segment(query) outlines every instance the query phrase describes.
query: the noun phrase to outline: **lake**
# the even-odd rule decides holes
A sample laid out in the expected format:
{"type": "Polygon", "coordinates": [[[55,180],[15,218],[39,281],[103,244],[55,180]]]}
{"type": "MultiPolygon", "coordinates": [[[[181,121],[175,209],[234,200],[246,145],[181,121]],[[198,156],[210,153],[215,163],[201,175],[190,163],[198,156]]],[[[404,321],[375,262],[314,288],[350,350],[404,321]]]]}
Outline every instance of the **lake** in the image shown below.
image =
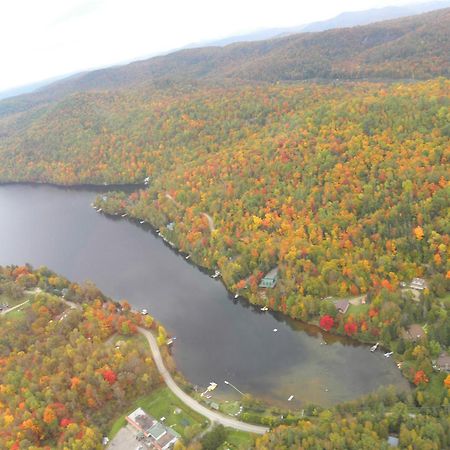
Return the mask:
{"type": "Polygon", "coordinates": [[[384,385],[392,384],[406,389],[407,385],[393,361],[384,357],[382,352],[371,353],[368,347],[347,339],[331,336],[317,329],[269,312],[264,313],[244,300],[234,301],[220,281],[212,279],[165,245],[162,240],[146,229],[126,219],[109,218],[96,212],[90,205],[99,191],[87,188],[65,189],[51,186],[5,185],[0,187],[0,265],[29,263],[36,267],[44,265],[76,282],[91,280],[107,295],[117,300],[126,299],[136,308],[145,308],[164,325],[170,334],[177,336],[173,351],[178,368],[193,385],[206,386],[211,381],[218,383],[217,396],[232,398],[239,394],[223,382],[227,380],[240,390],[279,405],[300,406],[312,402],[326,406],[357,397],[384,385]],[[290,394],[295,396],[291,403],[286,403],[290,394]]]}

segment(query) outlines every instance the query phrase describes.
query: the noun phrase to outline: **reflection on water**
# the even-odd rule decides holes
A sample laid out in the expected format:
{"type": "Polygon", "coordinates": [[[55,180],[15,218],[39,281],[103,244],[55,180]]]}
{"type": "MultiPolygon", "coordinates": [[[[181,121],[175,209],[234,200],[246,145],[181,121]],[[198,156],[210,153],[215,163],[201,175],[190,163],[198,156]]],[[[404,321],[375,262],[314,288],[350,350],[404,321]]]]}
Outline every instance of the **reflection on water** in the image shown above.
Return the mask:
{"type": "Polygon", "coordinates": [[[174,354],[178,367],[193,384],[205,386],[212,380],[218,383],[218,395],[229,396],[237,394],[222,382],[227,379],[241,390],[277,403],[287,404],[287,397],[294,395],[293,405],[315,402],[325,405],[351,399],[385,385],[407,386],[392,360],[384,358],[381,353],[372,354],[367,348],[347,339],[327,335],[314,327],[298,323],[278,314],[265,313],[243,301],[233,301],[221,283],[212,279],[165,246],[161,239],[131,221],[119,218],[111,219],[95,212],[89,205],[97,193],[90,189],[63,189],[47,186],[13,185],[0,187],[0,264],[20,264],[28,262],[35,266],[45,265],[75,281],[93,280],[106,294],[116,299],[127,299],[137,308],[147,308],[177,339],[174,354]]]}

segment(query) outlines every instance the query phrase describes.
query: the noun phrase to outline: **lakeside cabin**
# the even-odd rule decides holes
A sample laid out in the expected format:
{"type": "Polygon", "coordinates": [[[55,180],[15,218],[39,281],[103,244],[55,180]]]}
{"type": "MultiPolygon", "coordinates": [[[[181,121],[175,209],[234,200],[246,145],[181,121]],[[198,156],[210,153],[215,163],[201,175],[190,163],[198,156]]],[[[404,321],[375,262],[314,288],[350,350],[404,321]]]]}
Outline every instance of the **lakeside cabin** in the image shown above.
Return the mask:
{"type": "Polygon", "coordinates": [[[149,448],[160,450],[166,450],[171,449],[178,440],[180,436],[175,431],[170,428],[165,426],[161,423],[147,414],[142,408],[138,408],[125,418],[128,424],[133,428],[142,444],[149,448]]]}
{"type": "Polygon", "coordinates": [[[411,282],[409,287],[412,289],[419,290],[421,291],[427,288],[427,284],[425,280],[421,278],[413,278],[413,280],[411,282]]]}
{"type": "Polygon", "coordinates": [[[414,342],[421,339],[425,336],[425,332],[421,325],[417,324],[412,324],[405,330],[401,333],[403,339],[414,342]]]}
{"type": "Polygon", "coordinates": [[[349,301],[347,300],[339,300],[334,303],[334,304],[337,311],[345,315],[350,305],[349,301]]]}
{"type": "Polygon", "coordinates": [[[278,267],[271,269],[261,280],[259,284],[260,289],[261,288],[274,288],[277,282],[278,274],[278,267]]]}
{"type": "Polygon", "coordinates": [[[450,357],[446,352],[442,352],[444,353],[441,353],[437,360],[436,364],[438,368],[440,371],[444,371],[448,373],[450,373],[450,357]]]}

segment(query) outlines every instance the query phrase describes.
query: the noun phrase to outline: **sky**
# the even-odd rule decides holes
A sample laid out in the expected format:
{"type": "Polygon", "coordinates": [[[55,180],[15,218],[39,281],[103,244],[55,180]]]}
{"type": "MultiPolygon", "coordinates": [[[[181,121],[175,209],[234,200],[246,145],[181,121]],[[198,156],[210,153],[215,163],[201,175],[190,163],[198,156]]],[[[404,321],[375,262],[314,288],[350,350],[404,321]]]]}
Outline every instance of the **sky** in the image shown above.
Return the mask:
{"type": "Polygon", "coordinates": [[[136,59],[182,47],[188,44],[242,34],[260,29],[295,26],[330,18],[344,11],[354,11],[399,4],[414,3],[414,1],[388,0],[223,0],[219,1],[211,0],[0,0],[0,91],[83,70],[107,66],[136,59]]]}

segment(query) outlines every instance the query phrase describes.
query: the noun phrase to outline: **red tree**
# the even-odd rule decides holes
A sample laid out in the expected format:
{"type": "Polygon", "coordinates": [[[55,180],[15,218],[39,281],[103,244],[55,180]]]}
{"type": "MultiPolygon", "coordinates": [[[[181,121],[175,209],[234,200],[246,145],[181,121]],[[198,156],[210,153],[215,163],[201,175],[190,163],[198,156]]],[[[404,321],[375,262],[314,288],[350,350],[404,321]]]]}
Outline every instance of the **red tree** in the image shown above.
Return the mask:
{"type": "Polygon", "coordinates": [[[344,326],[344,330],[346,333],[346,334],[350,336],[355,334],[356,333],[358,328],[356,323],[352,322],[347,322],[344,326]]]}
{"type": "Polygon", "coordinates": [[[327,331],[329,331],[334,325],[334,318],[329,315],[324,315],[320,320],[319,324],[321,328],[322,328],[327,331]]]}
{"type": "Polygon", "coordinates": [[[114,371],[110,370],[111,369],[107,369],[103,371],[102,370],[102,375],[105,381],[106,381],[111,385],[115,383],[117,379],[117,376],[114,371]]]}
{"type": "Polygon", "coordinates": [[[429,379],[428,378],[423,370],[418,370],[415,374],[414,379],[414,383],[415,385],[419,385],[421,383],[428,383],[429,379]]]}

